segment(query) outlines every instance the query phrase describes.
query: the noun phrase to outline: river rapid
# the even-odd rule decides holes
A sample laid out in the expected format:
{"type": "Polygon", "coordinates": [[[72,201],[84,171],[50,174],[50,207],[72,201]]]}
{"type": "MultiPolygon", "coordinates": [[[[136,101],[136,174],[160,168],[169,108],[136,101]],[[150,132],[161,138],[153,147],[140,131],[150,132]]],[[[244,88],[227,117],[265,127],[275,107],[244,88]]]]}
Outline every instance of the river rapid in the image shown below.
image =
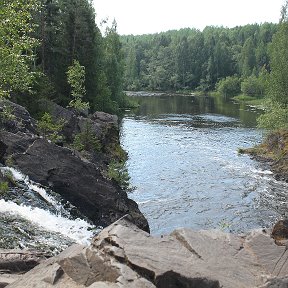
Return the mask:
{"type": "Polygon", "coordinates": [[[132,97],[140,104],[139,108],[133,111],[127,111],[122,121],[121,138],[122,147],[128,152],[127,168],[131,178],[130,182],[134,189],[128,196],[139,204],[140,209],[148,220],[152,234],[166,234],[179,227],[187,227],[198,230],[215,228],[238,233],[245,232],[253,228],[269,227],[287,212],[287,183],[276,181],[267,167],[245,155],[241,155],[237,153],[238,148],[251,147],[260,142],[263,136],[263,131],[256,129],[256,118],[262,112],[254,108],[217,98],[188,96],[181,95],[149,94],[135,93],[132,97]]]}

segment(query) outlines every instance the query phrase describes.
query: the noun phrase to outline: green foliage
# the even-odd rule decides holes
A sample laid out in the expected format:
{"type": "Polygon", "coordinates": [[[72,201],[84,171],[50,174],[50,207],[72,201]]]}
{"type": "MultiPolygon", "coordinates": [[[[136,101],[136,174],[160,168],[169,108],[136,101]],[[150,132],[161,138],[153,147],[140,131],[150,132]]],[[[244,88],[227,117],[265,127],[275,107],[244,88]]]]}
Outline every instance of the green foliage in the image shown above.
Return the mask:
{"type": "Polygon", "coordinates": [[[69,106],[75,109],[79,112],[85,111],[85,110],[89,109],[89,103],[87,102],[83,102],[83,98],[86,93],[85,84],[85,67],[80,65],[79,61],[75,60],[73,60],[73,65],[68,67],[67,76],[67,80],[69,84],[71,87],[71,94],[73,98],[74,99],[69,102],[69,106]]]}
{"type": "Polygon", "coordinates": [[[229,76],[224,79],[221,79],[216,85],[217,92],[218,92],[223,96],[226,98],[229,98],[238,95],[240,92],[240,80],[238,77],[234,76],[229,76]]]}
{"type": "Polygon", "coordinates": [[[288,64],[288,53],[287,49],[288,45],[288,33],[287,10],[288,3],[286,0],[286,4],[283,6],[282,13],[282,19],[277,32],[274,36],[271,44],[269,54],[271,59],[270,63],[271,67],[271,71],[270,75],[268,79],[267,100],[266,105],[266,110],[265,114],[261,115],[258,120],[258,125],[261,127],[274,130],[281,128],[288,128],[288,64]]]}
{"type": "Polygon", "coordinates": [[[261,79],[256,77],[257,76],[252,75],[245,79],[241,84],[241,90],[244,95],[253,96],[259,98],[263,98],[264,96],[265,90],[265,86],[261,79]]]}
{"type": "Polygon", "coordinates": [[[278,103],[269,101],[271,102],[266,102],[266,112],[258,117],[257,121],[260,128],[265,128],[270,130],[274,130],[284,128],[288,128],[288,108],[278,103]]]}
{"type": "Polygon", "coordinates": [[[10,170],[6,170],[3,172],[2,170],[2,173],[5,179],[6,180],[13,185],[16,185],[16,181],[13,175],[13,174],[10,170]]]}
{"type": "Polygon", "coordinates": [[[230,76],[236,75],[240,78],[246,78],[254,74],[258,76],[263,67],[269,67],[268,47],[277,29],[277,24],[264,23],[260,25],[256,24],[233,28],[213,27],[207,27],[202,31],[194,29],[186,29],[176,30],[155,34],[134,36],[136,35],[123,36],[121,37],[125,59],[124,82],[125,84],[124,89],[175,91],[180,90],[200,90],[206,92],[214,89],[216,83],[220,80],[230,76]]]}
{"type": "Polygon", "coordinates": [[[9,188],[8,182],[0,182],[0,195],[6,194],[8,192],[9,188]]]}
{"type": "Polygon", "coordinates": [[[0,92],[0,96],[8,97],[12,91],[30,91],[34,80],[35,74],[31,69],[31,66],[35,58],[35,49],[39,42],[31,36],[35,29],[35,25],[33,23],[32,14],[39,9],[39,0],[19,0],[15,1],[7,0],[1,0],[0,13],[0,92]]]}
{"type": "Polygon", "coordinates": [[[288,43],[288,22],[280,24],[278,32],[274,35],[272,43],[270,48],[271,66],[271,70],[269,82],[268,96],[271,101],[279,103],[288,106],[288,64],[287,66],[288,60],[288,49],[287,51],[288,43]]]}
{"type": "Polygon", "coordinates": [[[129,180],[130,182],[130,177],[128,173],[128,171],[125,165],[125,162],[121,162],[113,161],[109,164],[108,169],[108,175],[109,179],[113,180],[123,189],[127,191],[127,190],[131,190],[129,188],[130,185],[129,180]]]}
{"type": "Polygon", "coordinates": [[[2,122],[14,120],[16,119],[16,117],[13,113],[13,107],[7,104],[3,106],[3,110],[0,113],[0,118],[2,122]]]}
{"type": "Polygon", "coordinates": [[[91,123],[87,122],[85,126],[84,131],[81,132],[75,136],[72,146],[77,150],[80,151],[99,151],[101,150],[101,146],[100,142],[97,137],[93,131],[91,123]]]}
{"type": "Polygon", "coordinates": [[[55,142],[63,140],[63,136],[58,133],[63,129],[64,124],[65,126],[65,121],[62,119],[58,121],[54,121],[49,113],[45,112],[43,116],[41,118],[37,123],[37,126],[40,132],[44,137],[44,138],[48,139],[53,142],[55,142]]]}

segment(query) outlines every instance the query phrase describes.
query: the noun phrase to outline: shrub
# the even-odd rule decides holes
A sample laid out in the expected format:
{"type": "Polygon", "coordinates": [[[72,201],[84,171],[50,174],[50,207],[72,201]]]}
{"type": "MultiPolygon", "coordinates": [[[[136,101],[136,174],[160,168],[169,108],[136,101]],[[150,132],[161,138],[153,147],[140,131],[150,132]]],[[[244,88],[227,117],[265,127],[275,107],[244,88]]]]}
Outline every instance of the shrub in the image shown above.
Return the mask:
{"type": "Polygon", "coordinates": [[[113,161],[109,164],[108,169],[108,178],[117,182],[120,187],[125,190],[129,190],[130,182],[129,184],[130,177],[128,173],[128,171],[125,165],[125,162],[119,162],[113,161]]]}
{"type": "Polygon", "coordinates": [[[84,130],[75,136],[72,146],[77,150],[80,151],[100,151],[101,147],[100,141],[98,140],[96,135],[93,132],[91,123],[87,122],[84,130]]]}
{"type": "Polygon", "coordinates": [[[258,117],[257,121],[260,128],[264,128],[272,130],[276,129],[287,128],[288,128],[288,107],[286,107],[277,103],[268,102],[266,105],[266,112],[258,117]]]}
{"type": "Polygon", "coordinates": [[[216,89],[220,94],[226,98],[229,98],[237,95],[241,92],[240,85],[240,79],[236,76],[229,76],[224,79],[221,79],[216,85],[216,89]]]}
{"type": "Polygon", "coordinates": [[[252,75],[244,80],[241,84],[241,90],[243,94],[256,97],[261,98],[264,96],[265,88],[263,83],[260,79],[255,76],[252,75]]]}
{"type": "Polygon", "coordinates": [[[6,194],[8,192],[9,188],[8,182],[1,182],[0,185],[0,195],[6,194]]]}
{"type": "Polygon", "coordinates": [[[55,142],[63,140],[63,136],[58,133],[63,129],[64,124],[65,126],[65,121],[62,119],[58,121],[53,121],[52,117],[49,113],[45,112],[43,116],[41,118],[37,123],[37,126],[40,132],[44,137],[45,138],[50,140],[53,142],[55,142]]]}

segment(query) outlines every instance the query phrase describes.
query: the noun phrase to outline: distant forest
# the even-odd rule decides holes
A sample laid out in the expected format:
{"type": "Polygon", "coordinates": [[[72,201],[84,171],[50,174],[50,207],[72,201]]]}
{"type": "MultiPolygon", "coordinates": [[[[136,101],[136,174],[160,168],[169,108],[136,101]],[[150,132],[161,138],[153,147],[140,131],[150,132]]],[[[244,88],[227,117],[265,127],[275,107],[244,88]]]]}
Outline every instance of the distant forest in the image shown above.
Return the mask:
{"type": "Polygon", "coordinates": [[[90,112],[100,110],[116,114],[120,109],[130,104],[123,90],[200,91],[206,92],[216,90],[227,98],[241,93],[257,98],[266,98],[266,115],[270,115],[275,120],[265,120],[266,125],[277,122],[274,126],[287,125],[288,85],[288,25],[287,0],[281,11],[281,20],[279,24],[264,23],[232,28],[214,27],[207,27],[202,31],[188,28],[156,34],[136,36],[119,36],[115,20],[111,27],[107,27],[103,36],[95,22],[95,12],[91,0],[1,0],[0,8],[0,97],[9,97],[13,101],[25,106],[33,113],[37,113],[39,100],[48,99],[61,105],[79,109],[89,108],[90,112]]]}
{"type": "Polygon", "coordinates": [[[133,35],[121,37],[125,58],[126,67],[125,70],[125,89],[130,90],[148,89],[151,90],[196,90],[207,91],[214,90],[218,81],[229,76],[236,76],[244,79],[252,76],[257,77],[265,71],[270,72],[270,63],[268,50],[274,34],[277,32],[278,24],[265,23],[261,25],[255,24],[232,28],[232,29],[220,27],[206,27],[202,32],[195,29],[185,29],[150,35],[133,36],[133,35]]]}

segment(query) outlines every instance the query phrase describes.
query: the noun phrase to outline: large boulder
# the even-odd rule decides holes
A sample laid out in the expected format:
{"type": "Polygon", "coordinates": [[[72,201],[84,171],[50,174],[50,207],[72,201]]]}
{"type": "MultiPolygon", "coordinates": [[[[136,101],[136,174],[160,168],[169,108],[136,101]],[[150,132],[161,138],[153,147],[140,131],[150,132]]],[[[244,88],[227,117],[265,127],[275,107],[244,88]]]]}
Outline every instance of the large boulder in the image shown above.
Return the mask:
{"type": "MultiPolygon", "coordinates": [[[[137,204],[128,198],[126,192],[121,189],[117,184],[105,177],[100,168],[103,168],[102,161],[99,163],[96,158],[91,162],[74,150],[58,146],[51,142],[36,135],[34,129],[35,125],[35,121],[23,107],[9,102],[15,108],[12,113],[17,112],[17,117],[11,120],[15,125],[2,126],[0,133],[0,162],[3,164],[8,163],[19,170],[23,173],[29,176],[30,179],[43,185],[51,187],[54,191],[62,195],[64,199],[68,200],[97,225],[106,227],[127,213],[131,215],[135,224],[142,229],[149,231],[148,222],[138,208],[137,204]],[[14,129],[7,129],[12,126],[14,129]]],[[[81,116],[74,117],[72,112],[56,105],[60,116],[65,115],[67,122],[70,118],[75,120],[78,128],[73,128],[75,133],[79,130],[81,133],[80,121],[93,121],[95,128],[103,137],[103,141],[110,141],[103,135],[113,134],[113,143],[119,141],[119,137],[116,126],[117,118],[104,113],[95,113],[91,119],[82,119],[81,116]],[[103,130],[102,134],[98,131],[103,130]]]]}
{"type": "Polygon", "coordinates": [[[86,116],[80,115],[72,109],[67,109],[57,104],[47,100],[41,100],[40,106],[43,110],[50,113],[55,121],[59,121],[61,118],[64,123],[61,133],[64,137],[65,141],[72,143],[76,135],[80,133],[86,133],[88,129],[99,141],[101,145],[101,153],[91,153],[89,160],[95,162],[99,162],[100,159],[105,162],[109,162],[113,158],[119,159],[124,154],[120,147],[118,118],[116,115],[112,115],[104,112],[98,111],[91,115],[86,116]]]}
{"type": "Polygon", "coordinates": [[[215,230],[211,231],[194,231],[187,229],[178,229],[168,236],[154,237],[138,228],[126,217],[119,220],[105,229],[95,238],[89,247],[74,245],[59,255],[44,262],[27,273],[23,277],[7,287],[11,288],[40,287],[56,287],[60,288],[69,287],[85,287],[96,288],[105,287],[146,288],[150,287],[169,288],[195,288],[240,288],[265,287],[270,288],[287,287],[288,272],[286,248],[276,245],[266,231],[254,231],[245,236],[238,236],[215,230]]]}
{"type": "Polygon", "coordinates": [[[27,110],[23,107],[19,105],[8,100],[0,100],[0,122],[1,128],[13,133],[22,132],[32,134],[36,133],[36,121],[32,118],[27,110]]]}

